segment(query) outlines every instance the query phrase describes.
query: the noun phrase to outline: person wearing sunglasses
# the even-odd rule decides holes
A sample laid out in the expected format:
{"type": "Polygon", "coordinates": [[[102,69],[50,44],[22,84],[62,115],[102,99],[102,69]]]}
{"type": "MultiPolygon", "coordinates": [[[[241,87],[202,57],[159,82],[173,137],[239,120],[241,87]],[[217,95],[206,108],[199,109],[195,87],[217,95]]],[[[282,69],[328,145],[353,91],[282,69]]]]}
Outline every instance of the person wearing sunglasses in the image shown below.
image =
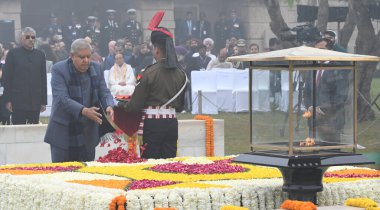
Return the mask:
{"type": "Polygon", "coordinates": [[[30,27],[27,27],[22,29],[20,37],[20,47],[9,50],[4,67],[3,77],[4,93],[4,98],[6,102],[6,107],[12,114],[12,124],[35,124],[39,123],[39,113],[45,111],[47,102],[47,84],[46,63],[45,54],[40,50],[34,48],[36,33],[34,29],[30,27]]]}

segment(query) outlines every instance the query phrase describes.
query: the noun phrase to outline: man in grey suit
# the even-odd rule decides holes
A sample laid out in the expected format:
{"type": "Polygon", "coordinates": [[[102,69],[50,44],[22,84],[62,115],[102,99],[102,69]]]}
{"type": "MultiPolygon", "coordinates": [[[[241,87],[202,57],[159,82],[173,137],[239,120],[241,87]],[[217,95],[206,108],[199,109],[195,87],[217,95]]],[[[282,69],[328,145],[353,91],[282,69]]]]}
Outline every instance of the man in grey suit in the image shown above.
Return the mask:
{"type": "Polygon", "coordinates": [[[100,71],[101,67],[96,63],[90,61],[91,53],[91,46],[83,39],[76,39],[71,46],[71,54],[70,58],[57,63],[52,67],[52,78],[51,82],[53,97],[52,111],[45,137],[45,142],[49,143],[51,148],[52,162],[83,161],[92,161],[95,157],[95,148],[98,144],[100,140],[98,133],[98,129],[102,122],[102,116],[99,112],[101,106],[109,116],[113,121],[113,98],[106,86],[104,79],[100,71]]]}

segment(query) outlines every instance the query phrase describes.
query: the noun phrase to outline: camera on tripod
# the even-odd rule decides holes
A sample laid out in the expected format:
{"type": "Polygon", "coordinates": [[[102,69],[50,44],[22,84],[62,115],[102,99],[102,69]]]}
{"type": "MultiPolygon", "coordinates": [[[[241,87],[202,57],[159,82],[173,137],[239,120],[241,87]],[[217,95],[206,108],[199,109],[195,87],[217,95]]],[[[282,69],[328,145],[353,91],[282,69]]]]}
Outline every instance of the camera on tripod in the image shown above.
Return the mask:
{"type": "Polygon", "coordinates": [[[283,41],[296,42],[300,45],[304,44],[308,45],[315,42],[316,41],[321,38],[321,35],[317,28],[315,27],[311,24],[303,24],[305,25],[300,25],[293,28],[286,28],[282,29],[280,35],[280,39],[283,41]]]}

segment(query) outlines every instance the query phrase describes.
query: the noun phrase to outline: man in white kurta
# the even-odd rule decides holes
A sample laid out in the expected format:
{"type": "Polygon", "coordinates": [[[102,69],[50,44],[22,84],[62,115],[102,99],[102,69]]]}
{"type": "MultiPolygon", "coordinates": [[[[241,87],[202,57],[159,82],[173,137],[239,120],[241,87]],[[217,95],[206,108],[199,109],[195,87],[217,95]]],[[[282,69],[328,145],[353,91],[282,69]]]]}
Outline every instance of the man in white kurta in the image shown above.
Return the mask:
{"type": "Polygon", "coordinates": [[[136,83],[136,80],[132,67],[124,62],[124,59],[122,54],[119,53],[115,55],[115,63],[113,67],[111,67],[109,77],[109,84],[110,90],[112,95],[131,95],[134,91],[136,83]]]}

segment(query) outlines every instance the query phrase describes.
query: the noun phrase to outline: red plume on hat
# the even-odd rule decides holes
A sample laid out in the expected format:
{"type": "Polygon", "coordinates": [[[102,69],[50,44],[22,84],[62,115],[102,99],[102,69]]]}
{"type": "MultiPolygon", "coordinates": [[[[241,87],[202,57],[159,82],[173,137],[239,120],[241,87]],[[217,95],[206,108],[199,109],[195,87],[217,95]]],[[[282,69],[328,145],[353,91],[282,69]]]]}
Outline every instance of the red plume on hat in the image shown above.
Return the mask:
{"type": "Polygon", "coordinates": [[[153,31],[159,31],[167,35],[172,38],[173,38],[173,34],[163,28],[159,27],[158,26],[161,22],[165,13],[163,10],[161,10],[157,12],[156,13],[151,20],[149,24],[147,29],[153,31]]]}

